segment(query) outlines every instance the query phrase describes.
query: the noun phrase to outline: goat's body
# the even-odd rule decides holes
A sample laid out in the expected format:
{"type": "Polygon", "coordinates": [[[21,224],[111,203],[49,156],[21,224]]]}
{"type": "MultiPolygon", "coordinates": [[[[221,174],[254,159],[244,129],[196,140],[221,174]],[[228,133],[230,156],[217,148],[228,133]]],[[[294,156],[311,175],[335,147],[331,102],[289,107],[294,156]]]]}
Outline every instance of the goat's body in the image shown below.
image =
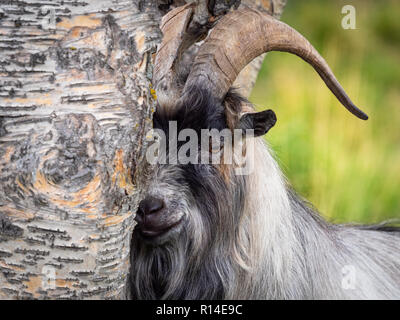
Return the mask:
{"type": "MultiPolygon", "coordinates": [[[[201,224],[201,211],[194,226],[174,241],[161,246],[144,245],[138,241],[133,241],[132,274],[133,297],[149,299],[311,299],[400,299],[400,229],[394,229],[389,232],[366,227],[335,225],[327,223],[289,188],[276,162],[262,140],[258,138],[254,150],[254,172],[230,187],[234,189],[241,188],[246,195],[239,201],[236,197],[224,192],[215,202],[224,202],[232,211],[220,213],[225,221],[227,217],[239,217],[221,227],[211,223],[208,233],[201,224]],[[236,201],[235,205],[229,206],[230,202],[236,201]],[[193,239],[199,243],[193,244],[193,239]]],[[[217,183],[216,190],[220,190],[224,187],[217,183]]],[[[192,199],[196,201],[209,202],[202,199],[192,199]]]]}
{"type": "Polygon", "coordinates": [[[249,218],[241,227],[248,233],[240,240],[242,244],[247,242],[242,240],[247,237],[251,240],[244,251],[249,253],[248,261],[253,263],[245,281],[237,280],[236,288],[229,292],[227,298],[280,299],[400,299],[400,230],[383,231],[373,228],[329,224],[325,221],[288,188],[275,161],[261,141],[255,149],[255,172],[249,179],[248,198],[244,209],[249,218]]]}
{"type": "MultiPolygon", "coordinates": [[[[162,219],[181,215],[185,222],[180,229],[165,238],[148,242],[135,233],[132,240],[131,259],[131,286],[133,299],[362,299],[400,299],[400,228],[386,228],[329,224],[315,211],[291,190],[271,152],[262,138],[248,137],[246,143],[247,167],[254,168],[244,175],[234,174],[237,164],[221,165],[205,165],[201,164],[175,165],[169,164],[157,166],[148,191],[148,196],[157,196],[164,199],[167,210],[162,219]]],[[[154,123],[157,128],[168,134],[169,122],[178,120],[178,130],[190,127],[199,131],[210,123],[220,130],[226,126],[215,114],[222,114],[222,106],[218,106],[205,92],[192,90],[191,100],[169,115],[159,111],[155,114],[154,123]]],[[[245,101],[231,91],[224,100],[234,112],[240,111],[245,101]]],[[[233,153],[241,154],[243,149],[234,147],[233,153]]]]}

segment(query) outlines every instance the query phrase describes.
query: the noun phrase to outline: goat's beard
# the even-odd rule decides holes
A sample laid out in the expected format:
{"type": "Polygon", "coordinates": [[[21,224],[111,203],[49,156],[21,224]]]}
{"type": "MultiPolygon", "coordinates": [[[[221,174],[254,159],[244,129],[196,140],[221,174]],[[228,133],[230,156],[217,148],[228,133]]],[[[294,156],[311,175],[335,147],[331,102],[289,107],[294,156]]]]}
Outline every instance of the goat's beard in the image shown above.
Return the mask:
{"type": "Polygon", "coordinates": [[[243,207],[245,183],[243,177],[233,177],[229,184],[217,175],[211,175],[207,177],[202,177],[194,193],[186,198],[187,203],[193,204],[187,210],[183,227],[179,233],[161,245],[156,245],[142,241],[139,237],[133,235],[131,247],[131,266],[130,283],[132,299],[221,299],[227,296],[227,292],[236,279],[237,267],[234,262],[236,251],[236,236],[243,207]]]}
{"type": "MultiPolygon", "coordinates": [[[[221,299],[223,296],[223,288],[222,283],[217,271],[214,266],[215,262],[215,253],[210,252],[211,248],[207,248],[207,243],[206,238],[210,238],[211,230],[206,231],[205,227],[198,221],[191,224],[191,221],[187,221],[179,235],[171,238],[161,245],[154,246],[150,243],[144,243],[137,237],[133,237],[131,249],[131,277],[132,299],[221,299]],[[200,227],[193,233],[194,226],[200,227]],[[205,242],[204,247],[199,247],[205,242]]],[[[191,219],[198,220],[199,216],[191,219]]]]}

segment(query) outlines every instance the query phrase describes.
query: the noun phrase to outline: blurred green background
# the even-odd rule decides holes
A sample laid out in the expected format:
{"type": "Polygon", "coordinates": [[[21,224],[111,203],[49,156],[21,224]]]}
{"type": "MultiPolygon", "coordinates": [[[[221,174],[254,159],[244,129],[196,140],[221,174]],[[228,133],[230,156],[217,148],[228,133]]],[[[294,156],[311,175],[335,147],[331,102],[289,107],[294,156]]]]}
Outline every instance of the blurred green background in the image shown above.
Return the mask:
{"type": "Polygon", "coordinates": [[[275,152],[282,169],[297,192],[309,200],[325,217],[334,222],[352,222],[375,223],[385,219],[400,218],[400,1],[345,1],[289,0],[281,20],[292,26],[305,36],[324,57],[354,103],[369,115],[369,121],[359,120],[342,107],[313,69],[296,56],[285,53],[274,52],[267,55],[250,99],[260,109],[271,108],[276,112],[278,119],[276,126],[268,133],[266,138],[275,152]],[[348,3],[356,8],[356,30],[343,30],[341,23],[343,16],[341,8],[348,3]]]}

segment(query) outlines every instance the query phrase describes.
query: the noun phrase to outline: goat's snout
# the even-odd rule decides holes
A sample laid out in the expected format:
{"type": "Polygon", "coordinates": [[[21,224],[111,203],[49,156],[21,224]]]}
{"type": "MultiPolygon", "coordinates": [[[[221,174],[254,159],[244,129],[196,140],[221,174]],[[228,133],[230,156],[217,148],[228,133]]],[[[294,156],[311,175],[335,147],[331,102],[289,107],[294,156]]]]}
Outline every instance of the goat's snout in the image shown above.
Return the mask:
{"type": "Polygon", "coordinates": [[[137,221],[140,234],[148,238],[152,238],[160,235],[165,233],[178,224],[179,224],[179,221],[175,221],[168,213],[165,202],[163,199],[152,196],[148,196],[140,202],[135,219],[137,221]]]}
{"type": "Polygon", "coordinates": [[[163,200],[155,197],[149,196],[140,202],[139,207],[137,213],[138,220],[143,219],[148,216],[152,214],[156,214],[160,212],[165,206],[165,204],[163,200]]]}
{"type": "Polygon", "coordinates": [[[165,207],[165,204],[163,200],[152,196],[149,196],[142,200],[139,204],[135,220],[137,221],[139,225],[147,225],[151,226],[157,224],[160,219],[162,212],[165,207]]]}

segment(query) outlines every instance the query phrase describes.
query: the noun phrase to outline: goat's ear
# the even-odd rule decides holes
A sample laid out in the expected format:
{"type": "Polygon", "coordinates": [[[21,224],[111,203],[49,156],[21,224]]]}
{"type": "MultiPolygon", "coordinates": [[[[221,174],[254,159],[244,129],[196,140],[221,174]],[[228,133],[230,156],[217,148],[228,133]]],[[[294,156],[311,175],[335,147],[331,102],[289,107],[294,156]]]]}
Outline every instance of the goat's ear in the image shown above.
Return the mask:
{"type": "Polygon", "coordinates": [[[275,113],[271,110],[266,110],[261,112],[251,113],[246,113],[239,119],[238,128],[243,130],[246,134],[245,130],[254,129],[254,136],[257,137],[266,134],[275,124],[277,120],[275,113]]]}

